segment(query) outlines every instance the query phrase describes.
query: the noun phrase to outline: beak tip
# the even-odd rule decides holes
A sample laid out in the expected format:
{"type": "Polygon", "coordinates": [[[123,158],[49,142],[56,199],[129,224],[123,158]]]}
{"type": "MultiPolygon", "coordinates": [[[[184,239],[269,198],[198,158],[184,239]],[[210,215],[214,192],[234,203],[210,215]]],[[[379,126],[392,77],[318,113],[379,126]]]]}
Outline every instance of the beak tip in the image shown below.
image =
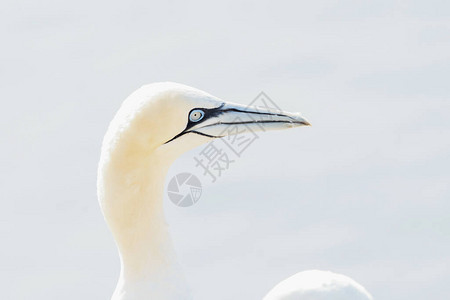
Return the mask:
{"type": "Polygon", "coordinates": [[[303,117],[298,113],[297,114],[295,117],[296,119],[296,123],[300,125],[301,126],[312,126],[310,122],[303,117]]]}
{"type": "Polygon", "coordinates": [[[312,126],[310,122],[305,118],[304,118],[300,112],[295,112],[297,113],[286,113],[295,121],[293,122],[297,124],[297,126],[312,126]]]}

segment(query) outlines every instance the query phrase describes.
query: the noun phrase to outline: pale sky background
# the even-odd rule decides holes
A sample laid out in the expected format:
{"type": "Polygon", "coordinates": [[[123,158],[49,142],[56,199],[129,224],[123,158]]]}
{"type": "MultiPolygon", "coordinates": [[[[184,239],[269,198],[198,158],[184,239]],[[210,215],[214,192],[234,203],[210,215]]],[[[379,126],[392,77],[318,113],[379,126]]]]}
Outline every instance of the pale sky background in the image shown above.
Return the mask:
{"type": "MultiPolygon", "coordinates": [[[[170,80],[194,86],[229,101],[248,103],[263,90],[283,109],[302,112],[314,127],[262,134],[214,185],[205,178],[201,201],[191,208],[178,208],[165,198],[167,215],[180,260],[197,300],[258,299],[279,281],[301,270],[322,269],[343,273],[363,284],[377,299],[413,300],[450,298],[450,1],[229,1],[220,3],[172,1],[96,1],[2,0],[0,14],[0,97],[1,101],[0,194],[0,276],[2,299],[110,299],[119,273],[119,261],[114,242],[104,222],[96,198],[96,170],[101,140],[110,120],[125,97],[145,83],[170,80]]],[[[171,175],[192,170],[194,152],[182,156],[171,169],[171,175]]]]}

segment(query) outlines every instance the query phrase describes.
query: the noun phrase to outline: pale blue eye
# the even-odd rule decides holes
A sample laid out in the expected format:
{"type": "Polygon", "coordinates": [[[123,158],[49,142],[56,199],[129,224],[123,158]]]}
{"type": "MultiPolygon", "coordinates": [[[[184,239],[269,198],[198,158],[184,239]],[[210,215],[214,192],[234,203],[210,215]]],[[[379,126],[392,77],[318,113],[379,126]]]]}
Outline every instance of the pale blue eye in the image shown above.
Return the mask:
{"type": "Polygon", "coordinates": [[[192,111],[191,112],[189,116],[189,120],[193,122],[197,122],[201,120],[204,116],[204,112],[201,110],[197,109],[192,111]]]}

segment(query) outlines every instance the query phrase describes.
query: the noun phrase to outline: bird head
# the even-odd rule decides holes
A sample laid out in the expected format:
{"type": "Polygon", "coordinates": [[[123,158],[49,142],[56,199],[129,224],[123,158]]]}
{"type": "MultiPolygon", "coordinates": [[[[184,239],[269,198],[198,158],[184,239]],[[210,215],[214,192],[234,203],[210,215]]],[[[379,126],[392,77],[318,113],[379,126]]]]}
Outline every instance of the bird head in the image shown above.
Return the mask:
{"type": "MultiPolygon", "coordinates": [[[[128,142],[120,143],[147,151],[155,151],[174,158],[189,150],[214,139],[226,136],[252,132],[285,129],[294,127],[310,125],[308,121],[299,114],[258,107],[251,107],[224,101],[198,89],[175,83],[157,83],[144,86],[129,96],[120,109],[110,126],[111,136],[123,135],[128,138],[128,142]]],[[[109,140],[118,140],[116,137],[109,140]]]]}

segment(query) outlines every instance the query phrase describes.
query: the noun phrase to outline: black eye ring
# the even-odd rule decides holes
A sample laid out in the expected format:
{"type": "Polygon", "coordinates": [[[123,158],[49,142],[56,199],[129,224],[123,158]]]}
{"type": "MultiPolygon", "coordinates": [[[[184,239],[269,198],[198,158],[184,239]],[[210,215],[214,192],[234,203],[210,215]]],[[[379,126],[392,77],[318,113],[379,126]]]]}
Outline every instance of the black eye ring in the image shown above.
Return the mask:
{"type": "Polygon", "coordinates": [[[199,109],[194,109],[196,110],[192,110],[189,115],[189,120],[193,122],[197,122],[203,119],[204,115],[205,115],[204,111],[203,111],[199,109]]]}

